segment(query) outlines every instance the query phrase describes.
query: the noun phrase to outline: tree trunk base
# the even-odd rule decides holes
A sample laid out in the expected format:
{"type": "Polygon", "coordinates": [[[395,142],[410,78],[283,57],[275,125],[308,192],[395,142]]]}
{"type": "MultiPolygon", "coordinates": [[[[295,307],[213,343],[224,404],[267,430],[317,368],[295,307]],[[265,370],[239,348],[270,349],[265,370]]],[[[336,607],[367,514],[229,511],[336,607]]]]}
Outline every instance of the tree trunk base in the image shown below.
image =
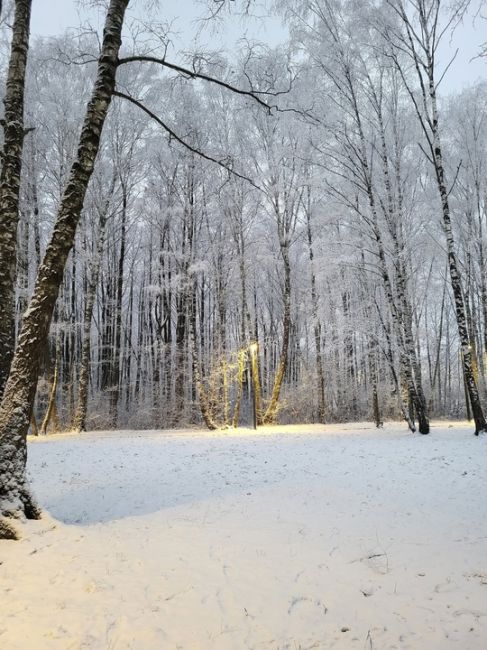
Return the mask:
{"type": "Polygon", "coordinates": [[[408,425],[408,427],[412,434],[416,432],[416,427],[414,423],[410,419],[406,417],[405,419],[408,425]]]}
{"type": "Polygon", "coordinates": [[[37,520],[41,518],[42,512],[40,508],[28,489],[24,488],[21,492],[20,497],[23,505],[25,517],[30,520],[37,520]]]}
{"type": "Polygon", "coordinates": [[[11,511],[6,508],[0,515],[0,539],[9,539],[16,540],[20,539],[20,535],[13,523],[14,520],[20,521],[24,518],[30,520],[37,520],[41,518],[42,512],[28,489],[24,487],[19,493],[18,498],[20,502],[20,507],[11,511]]]}

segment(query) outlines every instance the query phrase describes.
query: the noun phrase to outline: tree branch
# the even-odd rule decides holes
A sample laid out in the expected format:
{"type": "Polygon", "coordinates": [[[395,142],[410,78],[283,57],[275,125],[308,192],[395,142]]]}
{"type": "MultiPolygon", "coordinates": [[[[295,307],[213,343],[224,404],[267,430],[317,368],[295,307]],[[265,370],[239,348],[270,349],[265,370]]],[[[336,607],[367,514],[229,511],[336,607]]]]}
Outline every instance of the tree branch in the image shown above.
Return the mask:
{"type": "Polygon", "coordinates": [[[273,107],[268,104],[259,97],[252,91],[247,91],[236,87],[226,82],[202,73],[168,62],[167,60],[149,56],[132,56],[119,59],[118,65],[134,62],[143,62],[156,63],[164,67],[168,68],[193,79],[201,79],[220,86],[234,93],[252,98],[255,101],[267,110],[270,115],[273,107]]]}
{"type": "Polygon", "coordinates": [[[260,191],[263,191],[252,179],[239,173],[234,170],[224,162],[206,154],[192,146],[175,133],[175,132],[147,107],[138,100],[129,95],[116,90],[114,90],[113,95],[117,97],[125,99],[133,104],[143,111],[169,134],[176,141],[191,152],[205,159],[218,165],[233,175],[247,182],[260,191]]]}

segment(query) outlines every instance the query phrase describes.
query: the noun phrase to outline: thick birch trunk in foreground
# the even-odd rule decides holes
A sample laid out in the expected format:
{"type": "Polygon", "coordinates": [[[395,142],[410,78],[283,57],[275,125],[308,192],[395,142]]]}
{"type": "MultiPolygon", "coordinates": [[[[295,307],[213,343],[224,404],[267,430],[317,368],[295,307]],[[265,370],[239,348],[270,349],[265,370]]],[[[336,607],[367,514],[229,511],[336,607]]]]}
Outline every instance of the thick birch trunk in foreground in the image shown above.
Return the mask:
{"type": "Polygon", "coordinates": [[[57,217],[52,236],[38,274],[32,298],[25,314],[18,344],[0,408],[0,534],[4,537],[16,537],[15,529],[7,522],[6,517],[22,517],[35,518],[39,516],[39,512],[31,498],[25,475],[26,455],[26,440],[37,384],[40,354],[46,343],[53,311],[63,277],[66,261],[72,247],[86,192],[99,148],[101,135],[114,89],[123,20],[129,0],[111,0],[106,19],[101,53],[98,64],[97,78],[87,110],[80,138],[76,160],[73,164],[57,217]]]}
{"type": "Polygon", "coordinates": [[[15,345],[15,285],[17,246],[17,229],[19,218],[19,199],[24,133],[24,97],[25,77],[28,52],[31,9],[31,0],[16,0],[11,50],[4,102],[5,112],[3,123],[4,138],[2,168],[0,175],[0,399],[8,376],[15,345]]]}

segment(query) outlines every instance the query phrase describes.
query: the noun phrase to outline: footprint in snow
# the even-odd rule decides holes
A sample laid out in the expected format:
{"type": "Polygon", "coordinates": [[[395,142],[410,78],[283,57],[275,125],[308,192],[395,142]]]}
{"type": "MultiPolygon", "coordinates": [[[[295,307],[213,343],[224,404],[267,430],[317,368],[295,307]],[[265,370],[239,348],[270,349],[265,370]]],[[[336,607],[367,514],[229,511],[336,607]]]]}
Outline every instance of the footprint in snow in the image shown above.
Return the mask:
{"type": "Polygon", "coordinates": [[[328,610],[326,606],[318,599],[312,599],[308,597],[294,597],[291,602],[288,608],[288,614],[290,615],[297,610],[301,610],[303,607],[303,605],[307,605],[313,608],[318,608],[324,616],[328,610]]]}

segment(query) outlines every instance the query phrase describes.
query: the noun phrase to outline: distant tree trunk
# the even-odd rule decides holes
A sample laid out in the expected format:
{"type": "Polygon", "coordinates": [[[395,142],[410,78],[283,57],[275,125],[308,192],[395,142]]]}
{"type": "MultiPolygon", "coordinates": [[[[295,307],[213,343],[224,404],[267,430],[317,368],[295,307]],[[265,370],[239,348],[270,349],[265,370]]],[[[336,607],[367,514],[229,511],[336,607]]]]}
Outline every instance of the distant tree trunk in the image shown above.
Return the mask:
{"type": "Polygon", "coordinates": [[[39,430],[39,435],[46,435],[49,426],[51,422],[54,422],[54,431],[58,430],[59,424],[56,401],[59,376],[59,370],[61,358],[61,337],[59,331],[56,336],[55,351],[54,366],[52,376],[51,384],[46,412],[39,430]]]}
{"type": "Polygon", "coordinates": [[[377,364],[376,349],[377,345],[375,339],[371,338],[369,340],[369,363],[372,391],[372,404],[373,416],[376,427],[378,428],[382,426],[382,422],[380,413],[380,409],[378,391],[377,364]]]}
{"type": "Polygon", "coordinates": [[[243,394],[243,387],[247,356],[246,350],[239,350],[237,357],[237,392],[232,420],[232,424],[234,428],[238,428],[240,414],[241,402],[243,394]]]}
{"type": "Polygon", "coordinates": [[[193,378],[195,384],[196,392],[198,396],[201,414],[206,425],[209,430],[214,430],[218,428],[215,422],[212,414],[206,389],[203,384],[199,354],[196,338],[196,287],[193,282],[190,309],[189,327],[192,356],[193,378]]]}
{"type": "Polygon", "coordinates": [[[441,381],[440,362],[441,346],[443,335],[443,325],[444,321],[445,305],[447,281],[445,277],[445,281],[443,287],[442,298],[440,312],[440,318],[438,335],[437,339],[433,370],[431,380],[431,395],[430,400],[433,405],[435,391],[437,382],[438,382],[438,407],[441,411],[441,381]]]}
{"type": "Polygon", "coordinates": [[[1,399],[9,372],[15,345],[15,285],[17,250],[17,227],[19,219],[19,199],[21,175],[23,142],[25,134],[24,125],[24,98],[25,78],[28,52],[31,9],[32,0],[15,0],[15,14],[4,102],[5,111],[2,123],[4,136],[2,164],[0,175],[0,399],[1,399]]]}
{"type": "Polygon", "coordinates": [[[316,352],[316,363],[318,383],[318,414],[320,423],[325,423],[326,413],[325,388],[322,353],[321,338],[322,333],[321,328],[321,324],[318,318],[318,297],[316,283],[316,276],[314,266],[314,255],[312,238],[311,219],[310,190],[308,186],[308,203],[306,211],[306,219],[311,278],[311,294],[313,329],[316,352]]]}
{"type": "Polygon", "coordinates": [[[63,277],[66,261],[72,247],[86,192],[99,148],[101,134],[114,90],[123,19],[129,0],[111,0],[107,14],[100,57],[98,63],[97,77],[91,98],[88,104],[77,152],[63,196],[51,238],[38,274],[32,298],[25,314],[16,351],[0,408],[0,514],[0,536],[16,538],[16,531],[6,518],[18,517],[37,518],[40,514],[28,488],[25,471],[27,453],[26,440],[36,389],[41,352],[46,343],[53,311],[63,277]]]}
{"type": "Polygon", "coordinates": [[[277,411],[280,393],[287,366],[291,324],[291,271],[289,255],[289,243],[287,235],[281,239],[280,246],[284,270],[284,278],[283,299],[284,303],[283,326],[283,340],[270,401],[263,417],[263,424],[269,424],[275,422],[277,415],[277,411]]]}
{"type": "Polygon", "coordinates": [[[105,227],[110,203],[114,190],[115,178],[114,176],[108,196],[99,216],[99,225],[98,240],[95,255],[92,261],[91,275],[86,289],[85,304],[83,318],[82,345],[80,366],[79,370],[78,391],[77,404],[72,427],[74,431],[79,432],[86,430],[86,424],[91,356],[91,326],[98,282],[99,278],[105,238],[105,227]]]}
{"type": "MultiPolygon", "coordinates": [[[[187,334],[187,318],[189,293],[189,289],[187,285],[188,279],[184,279],[184,286],[179,289],[175,300],[177,313],[176,319],[175,342],[176,347],[175,368],[175,398],[174,411],[172,421],[172,426],[175,427],[180,422],[184,408],[185,345],[187,334]]],[[[187,278],[187,269],[185,269],[183,276],[187,278]]]]}
{"type": "Polygon", "coordinates": [[[113,428],[117,428],[118,418],[118,406],[120,391],[120,368],[121,346],[122,310],[123,286],[123,274],[125,261],[126,241],[127,201],[127,191],[124,183],[122,181],[122,202],[120,246],[117,268],[116,295],[114,329],[113,354],[110,369],[110,420],[113,428]]]}

